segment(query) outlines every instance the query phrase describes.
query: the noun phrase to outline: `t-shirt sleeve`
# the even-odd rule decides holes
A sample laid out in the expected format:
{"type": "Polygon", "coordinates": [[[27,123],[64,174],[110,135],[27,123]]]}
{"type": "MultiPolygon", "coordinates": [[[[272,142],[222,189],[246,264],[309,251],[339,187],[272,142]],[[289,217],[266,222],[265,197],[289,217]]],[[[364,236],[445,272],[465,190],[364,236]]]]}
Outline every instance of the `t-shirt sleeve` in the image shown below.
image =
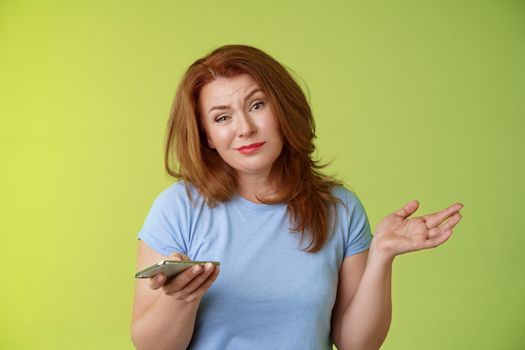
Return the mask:
{"type": "Polygon", "coordinates": [[[175,252],[180,252],[187,255],[187,246],[184,237],[185,230],[182,218],[184,213],[183,204],[177,201],[178,196],[168,189],[158,195],[154,201],[138,234],[138,239],[142,240],[150,247],[162,255],[167,256],[175,252]]]}
{"type": "Polygon", "coordinates": [[[371,231],[369,220],[363,205],[359,198],[354,193],[347,190],[347,202],[349,218],[347,241],[345,246],[344,257],[350,256],[361,252],[369,248],[373,237],[371,231]]]}

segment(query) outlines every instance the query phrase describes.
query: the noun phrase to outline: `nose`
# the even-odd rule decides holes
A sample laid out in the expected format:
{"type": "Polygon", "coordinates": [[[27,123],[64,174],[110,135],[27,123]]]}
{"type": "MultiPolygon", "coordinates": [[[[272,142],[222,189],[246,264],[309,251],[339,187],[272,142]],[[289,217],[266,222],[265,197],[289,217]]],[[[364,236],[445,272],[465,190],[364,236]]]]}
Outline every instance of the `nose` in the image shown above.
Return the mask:
{"type": "Polygon", "coordinates": [[[238,123],[238,136],[241,137],[245,137],[250,136],[256,133],[257,129],[255,125],[251,119],[251,117],[243,113],[240,113],[238,119],[237,117],[238,123]]]}

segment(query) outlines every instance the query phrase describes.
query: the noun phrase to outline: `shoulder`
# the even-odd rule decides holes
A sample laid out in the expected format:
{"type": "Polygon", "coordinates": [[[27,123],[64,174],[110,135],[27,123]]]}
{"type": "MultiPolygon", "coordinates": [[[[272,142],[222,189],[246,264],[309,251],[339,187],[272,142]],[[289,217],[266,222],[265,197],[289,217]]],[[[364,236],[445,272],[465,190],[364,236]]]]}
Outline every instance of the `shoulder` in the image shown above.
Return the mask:
{"type": "Polygon", "coordinates": [[[337,209],[338,215],[341,214],[341,218],[346,218],[351,221],[359,220],[367,216],[366,210],[360,198],[355,191],[351,190],[344,186],[339,185],[332,188],[332,194],[338,198],[341,202],[337,204],[337,209]]]}
{"type": "Polygon", "coordinates": [[[171,207],[174,206],[178,207],[185,206],[189,206],[193,199],[194,204],[204,200],[197,190],[196,187],[189,183],[183,181],[179,181],[172,184],[157,195],[155,202],[160,205],[171,207]]]}
{"type": "Polygon", "coordinates": [[[362,207],[361,201],[357,194],[353,191],[342,185],[337,185],[332,188],[332,195],[339,199],[342,203],[348,210],[352,210],[354,208],[358,207],[362,207]]]}
{"type": "Polygon", "coordinates": [[[195,186],[192,184],[188,182],[183,181],[179,181],[174,183],[165,189],[161,194],[165,193],[166,196],[173,196],[188,197],[188,195],[194,196],[198,196],[198,192],[195,186]]]}

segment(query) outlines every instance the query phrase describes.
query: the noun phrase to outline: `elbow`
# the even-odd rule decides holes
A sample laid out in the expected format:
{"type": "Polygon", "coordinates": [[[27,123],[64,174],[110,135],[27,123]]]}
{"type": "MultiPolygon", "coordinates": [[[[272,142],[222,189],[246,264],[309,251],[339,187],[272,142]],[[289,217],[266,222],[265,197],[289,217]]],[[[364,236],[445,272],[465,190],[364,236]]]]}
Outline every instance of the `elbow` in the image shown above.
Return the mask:
{"type": "Polygon", "coordinates": [[[137,322],[133,322],[130,328],[130,337],[132,342],[134,346],[137,350],[147,350],[147,347],[144,341],[144,337],[141,331],[137,325],[137,322]]]}
{"type": "Polygon", "coordinates": [[[161,336],[153,331],[150,326],[144,323],[145,322],[133,321],[130,330],[130,337],[135,349],[140,350],[185,350],[189,344],[189,340],[182,341],[178,338],[169,339],[161,336]]]}
{"type": "Polygon", "coordinates": [[[154,342],[147,333],[145,328],[140,326],[140,322],[134,321],[131,326],[130,331],[130,337],[135,349],[140,350],[144,350],[157,349],[155,340],[154,342]]]}
{"type": "Polygon", "coordinates": [[[335,342],[335,338],[334,340],[334,344],[338,350],[379,350],[382,344],[384,339],[381,340],[377,339],[370,339],[369,341],[365,342],[359,342],[347,340],[346,342],[340,341],[335,342]]]}
{"type": "Polygon", "coordinates": [[[339,347],[336,343],[335,345],[338,350],[379,350],[380,348],[380,346],[353,346],[351,345],[347,347],[343,346],[339,347]]]}

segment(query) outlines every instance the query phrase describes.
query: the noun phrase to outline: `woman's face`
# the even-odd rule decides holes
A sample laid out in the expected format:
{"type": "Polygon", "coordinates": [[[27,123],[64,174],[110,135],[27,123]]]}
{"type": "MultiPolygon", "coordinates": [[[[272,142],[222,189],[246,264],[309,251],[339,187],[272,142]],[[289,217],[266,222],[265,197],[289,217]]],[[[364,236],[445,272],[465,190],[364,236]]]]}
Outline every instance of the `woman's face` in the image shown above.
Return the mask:
{"type": "Polygon", "coordinates": [[[216,150],[224,161],[237,171],[237,176],[250,175],[259,175],[268,176],[273,163],[280,155],[283,145],[283,140],[271,105],[257,82],[248,74],[242,74],[229,78],[219,78],[205,85],[201,90],[200,97],[198,102],[201,113],[202,122],[206,132],[208,145],[216,150]]]}

